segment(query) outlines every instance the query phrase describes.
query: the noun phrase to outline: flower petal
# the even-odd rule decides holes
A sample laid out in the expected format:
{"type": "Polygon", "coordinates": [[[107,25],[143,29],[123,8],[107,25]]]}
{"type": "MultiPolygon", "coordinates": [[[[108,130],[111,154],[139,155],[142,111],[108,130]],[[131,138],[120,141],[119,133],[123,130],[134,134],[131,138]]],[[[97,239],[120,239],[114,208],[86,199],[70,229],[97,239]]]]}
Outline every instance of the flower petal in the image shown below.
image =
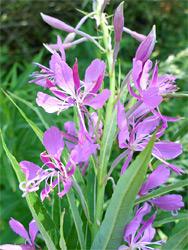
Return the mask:
{"type": "Polygon", "coordinates": [[[102,108],[105,103],[110,96],[111,94],[110,90],[106,89],[104,89],[101,94],[97,94],[94,98],[86,102],[84,102],[84,104],[90,106],[95,109],[97,109],[102,108]]]}
{"type": "Polygon", "coordinates": [[[85,78],[84,83],[85,83],[84,88],[84,95],[88,94],[95,85],[100,75],[104,72],[106,65],[104,62],[105,61],[100,61],[99,59],[95,59],[86,70],[85,74],[85,78]]]}
{"type": "Polygon", "coordinates": [[[169,211],[177,210],[184,206],[184,204],[182,200],[182,196],[181,195],[171,194],[170,195],[166,195],[161,197],[149,200],[148,201],[160,208],[166,210],[171,210],[169,211]]]}
{"type": "Polygon", "coordinates": [[[165,183],[168,179],[170,175],[170,170],[164,165],[159,165],[157,169],[152,172],[148,177],[146,183],[143,184],[139,192],[139,195],[144,196],[142,195],[146,195],[148,191],[165,183]]]}
{"type": "Polygon", "coordinates": [[[32,180],[33,179],[37,176],[37,172],[42,169],[37,165],[31,162],[27,161],[23,161],[19,163],[19,164],[21,168],[24,173],[27,180],[28,181],[32,180]]]}
{"type": "Polygon", "coordinates": [[[150,212],[151,210],[151,206],[147,203],[145,203],[136,213],[134,218],[133,219],[128,225],[125,231],[125,236],[124,240],[128,242],[129,243],[131,243],[131,238],[135,236],[137,230],[138,230],[144,216],[150,212]]]}
{"type": "Polygon", "coordinates": [[[73,136],[78,137],[75,125],[75,123],[71,121],[68,121],[64,123],[64,127],[68,134],[73,136]]]}
{"type": "Polygon", "coordinates": [[[41,199],[43,202],[45,198],[49,196],[48,195],[59,182],[58,183],[58,179],[56,179],[52,184],[51,188],[49,185],[45,188],[44,188],[40,194],[41,199]]]}
{"type": "Polygon", "coordinates": [[[142,91],[143,101],[149,108],[153,109],[157,107],[162,101],[162,97],[159,94],[159,89],[156,87],[152,87],[142,91]]]}
{"type": "Polygon", "coordinates": [[[45,147],[49,154],[54,156],[58,158],[60,161],[61,154],[64,147],[64,145],[63,136],[59,130],[59,129],[54,126],[53,125],[50,129],[44,132],[43,142],[45,147]]]}
{"type": "Polygon", "coordinates": [[[54,97],[51,96],[47,94],[41,93],[43,92],[38,92],[36,101],[39,106],[43,107],[46,112],[51,113],[57,112],[63,108],[67,108],[72,105],[67,105],[67,104],[63,106],[63,102],[54,97]]]}
{"type": "Polygon", "coordinates": [[[62,179],[64,186],[64,190],[62,192],[58,193],[58,195],[60,198],[68,192],[71,186],[72,182],[72,178],[69,177],[67,180],[62,179]]]}
{"type": "Polygon", "coordinates": [[[168,141],[159,141],[161,142],[156,142],[154,147],[153,152],[154,154],[160,156],[158,157],[163,157],[165,159],[173,159],[180,155],[182,152],[182,145],[179,143],[172,142],[168,141]]]}
{"type": "Polygon", "coordinates": [[[55,65],[55,80],[58,86],[64,90],[64,91],[70,95],[75,97],[74,84],[73,76],[73,72],[71,68],[70,68],[66,62],[62,61],[60,62],[62,63],[55,65]]]}
{"type": "Polygon", "coordinates": [[[12,230],[20,236],[26,239],[26,240],[32,247],[32,244],[30,239],[28,233],[22,224],[18,221],[12,218],[11,219],[9,222],[9,224],[12,230]]]}
{"type": "Polygon", "coordinates": [[[39,230],[36,224],[34,219],[32,219],[32,220],[29,224],[29,232],[31,239],[31,240],[33,244],[33,247],[35,245],[35,241],[34,243],[36,235],[39,230]]]}

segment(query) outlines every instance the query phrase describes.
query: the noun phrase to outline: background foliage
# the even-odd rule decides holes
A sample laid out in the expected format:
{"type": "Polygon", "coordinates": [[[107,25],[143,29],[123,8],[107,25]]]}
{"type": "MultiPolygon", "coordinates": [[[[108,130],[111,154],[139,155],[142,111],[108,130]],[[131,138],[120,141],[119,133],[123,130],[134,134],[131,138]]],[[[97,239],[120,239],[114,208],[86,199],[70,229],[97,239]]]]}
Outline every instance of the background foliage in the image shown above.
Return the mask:
{"type": "MultiPolygon", "coordinates": [[[[20,98],[20,100],[14,98],[16,102],[24,111],[27,116],[44,131],[47,127],[47,124],[57,126],[61,129],[65,121],[73,119],[71,110],[59,116],[47,114],[41,109],[36,106],[35,97],[40,87],[33,84],[28,84],[28,75],[36,70],[31,62],[40,62],[48,67],[49,54],[42,47],[42,43],[56,43],[57,30],[53,30],[41,20],[40,12],[56,17],[74,26],[83,15],[75,8],[87,11],[91,10],[91,0],[86,1],[67,1],[63,0],[59,1],[2,0],[1,5],[1,86],[5,91],[9,91],[20,98]]],[[[147,35],[153,24],[156,24],[157,30],[157,43],[151,59],[159,61],[160,74],[171,73],[178,76],[177,83],[178,87],[184,92],[188,91],[186,83],[188,79],[187,72],[188,67],[187,62],[188,51],[187,44],[187,23],[186,16],[188,13],[187,1],[126,1],[124,14],[125,18],[125,25],[129,28],[143,34],[147,35]]],[[[32,161],[40,165],[39,154],[44,150],[39,140],[16,108],[5,95],[1,91],[0,95],[1,128],[7,145],[11,153],[16,156],[17,161],[25,160],[32,161]]],[[[12,217],[24,224],[26,227],[31,219],[31,215],[29,210],[25,201],[21,196],[21,192],[18,187],[18,181],[6,156],[1,146],[0,148],[1,168],[0,182],[1,194],[1,212],[0,217],[1,231],[1,240],[0,244],[11,243],[23,243],[22,239],[20,238],[9,228],[8,221],[12,217]]],[[[188,161],[186,157],[188,153],[188,148],[187,144],[188,138],[187,132],[188,120],[184,119],[175,123],[169,127],[164,139],[175,140],[183,144],[184,153],[175,160],[175,164],[181,166],[188,167],[188,161]],[[176,135],[176,131],[181,128],[181,133],[176,135]]],[[[82,77],[85,69],[95,57],[102,58],[95,49],[94,45],[89,43],[85,43],[66,51],[67,62],[72,66],[76,57],[78,60],[82,77]]],[[[119,55],[123,77],[127,73],[131,66],[132,60],[139,43],[124,33],[119,55]]],[[[172,116],[187,117],[187,99],[181,99],[166,99],[166,102],[160,106],[162,114],[172,116]]],[[[170,235],[175,222],[171,222],[160,227],[159,234],[170,235]]],[[[91,34],[95,34],[96,30],[95,24],[89,19],[83,29],[89,30],[91,34]]],[[[106,11],[112,14],[120,1],[111,1],[111,4],[107,6],[106,11]]],[[[185,204],[187,203],[186,190],[182,188],[176,191],[183,195],[185,204]]],[[[107,195],[111,196],[112,191],[110,185],[107,185],[107,195]]],[[[117,148],[114,157],[121,152],[117,148]]],[[[170,182],[178,181],[172,176],[170,182]]],[[[66,33],[62,32],[62,37],[65,37],[66,33]]],[[[70,233],[66,230],[65,237],[70,233]]],[[[70,235],[75,235],[73,229],[70,235]]],[[[65,226],[68,224],[65,217],[65,226]]],[[[110,159],[109,165],[114,160],[110,159]]],[[[66,206],[66,200],[64,200],[64,206],[66,206]]],[[[49,206],[48,201],[44,205],[49,206]]],[[[178,178],[181,179],[186,177],[184,176],[178,178]]]]}

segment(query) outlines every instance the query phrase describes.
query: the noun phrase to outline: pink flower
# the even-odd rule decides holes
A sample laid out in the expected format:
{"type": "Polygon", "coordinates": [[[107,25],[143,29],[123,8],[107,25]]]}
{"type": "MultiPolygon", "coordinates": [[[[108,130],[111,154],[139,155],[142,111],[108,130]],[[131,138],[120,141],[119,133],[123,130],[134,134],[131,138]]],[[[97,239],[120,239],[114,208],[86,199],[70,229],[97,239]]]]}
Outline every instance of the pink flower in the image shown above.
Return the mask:
{"type": "Polygon", "coordinates": [[[22,245],[14,245],[8,244],[2,245],[1,244],[0,249],[5,250],[35,250],[35,238],[38,231],[38,229],[36,225],[34,218],[29,224],[29,230],[30,238],[28,234],[28,233],[22,224],[18,221],[11,218],[11,221],[10,219],[9,224],[13,231],[19,235],[20,236],[24,238],[28,244],[22,245]]]}
{"type": "Polygon", "coordinates": [[[133,91],[131,86],[130,84],[130,80],[129,78],[128,84],[128,88],[131,95],[139,100],[143,101],[148,107],[149,109],[153,109],[157,107],[162,102],[162,98],[161,94],[172,92],[178,90],[177,86],[175,85],[174,84],[176,77],[167,74],[160,77],[158,77],[158,62],[156,62],[155,67],[154,65],[152,76],[150,81],[149,78],[150,76],[149,71],[151,70],[152,66],[152,62],[149,60],[143,63],[143,62],[134,58],[133,61],[133,75],[132,73],[134,87],[135,87],[138,93],[138,94],[133,91]]]}
{"type": "MultiPolygon", "coordinates": [[[[121,175],[126,171],[127,167],[131,160],[135,151],[142,151],[145,147],[149,141],[153,133],[159,124],[161,119],[163,124],[159,129],[156,135],[157,138],[160,138],[164,132],[164,130],[167,126],[166,121],[163,117],[156,112],[155,115],[145,118],[148,113],[139,118],[135,123],[134,119],[131,123],[130,119],[129,122],[127,121],[124,108],[122,104],[118,101],[117,121],[120,131],[118,136],[119,146],[121,148],[126,148],[125,155],[128,155],[126,160],[122,168],[121,175]]],[[[167,162],[166,163],[166,159],[173,159],[182,153],[182,148],[180,143],[176,143],[167,141],[159,141],[155,142],[153,150],[152,155],[168,166],[174,171],[180,175],[180,172],[184,173],[184,171],[177,167],[167,162]]]]}
{"type": "Polygon", "coordinates": [[[45,131],[43,141],[45,147],[49,154],[45,152],[41,153],[40,157],[43,163],[42,168],[37,165],[33,163],[28,161],[24,161],[20,162],[20,166],[24,173],[26,177],[27,181],[20,183],[20,189],[25,193],[21,196],[24,197],[30,192],[38,191],[41,182],[45,181],[45,187],[41,193],[41,200],[44,201],[45,197],[49,198],[48,193],[53,192],[53,188],[58,184],[58,196],[61,197],[68,192],[71,186],[72,180],[70,176],[74,173],[75,169],[75,165],[70,155],[69,160],[66,166],[60,161],[61,154],[64,147],[63,135],[61,133],[56,127],[51,127],[49,130],[45,131]],[[60,182],[62,182],[64,186],[63,192],[60,187],[60,182]],[[47,167],[46,169],[42,169],[45,167],[47,167]],[[54,177],[56,179],[53,181],[54,177]]]}
{"type": "MultiPolygon", "coordinates": [[[[165,167],[167,166],[163,165],[161,165],[149,175],[146,182],[144,183],[143,184],[138,194],[138,197],[141,197],[147,195],[152,189],[161,185],[165,183],[168,179],[170,175],[170,170],[165,167]]],[[[184,204],[182,201],[182,195],[170,194],[169,195],[165,195],[161,197],[155,198],[148,200],[151,203],[162,209],[166,210],[175,211],[181,209],[179,208],[184,206],[184,204]]]]}
{"type": "Polygon", "coordinates": [[[153,227],[152,229],[152,224],[156,216],[156,213],[152,216],[146,221],[143,220],[143,217],[151,211],[151,207],[149,204],[145,203],[136,213],[133,219],[128,225],[126,228],[125,233],[124,242],[125,240],[126,245],[121,245],[118,250],[140,249],[144,250],[149,249],[155,249],[150,246],[150,245],[154,244],[155,245],[161,245],[162,243],[161,241],[153,242],[152,241],[155,235],[156,231],[153,227]]]}

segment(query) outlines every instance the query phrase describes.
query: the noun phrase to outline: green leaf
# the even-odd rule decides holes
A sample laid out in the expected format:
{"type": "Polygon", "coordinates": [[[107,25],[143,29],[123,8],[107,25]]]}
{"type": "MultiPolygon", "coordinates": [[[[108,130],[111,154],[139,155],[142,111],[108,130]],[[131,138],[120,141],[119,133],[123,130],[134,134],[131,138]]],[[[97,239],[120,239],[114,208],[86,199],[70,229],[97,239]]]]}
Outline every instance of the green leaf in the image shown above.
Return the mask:
{"type": "Polygon", "coordinates": [[[116,119],[117,115],[117,107],[116,109],[112,114],[107,124],[106,128],[104,132],[103,138],[103,142],[101,147],[99,161],[99,183],[102,184],[102,182],[105,176],[107,171],[107,167],[111,153],[113,143],[116,130],[117,123],[116,119]]]}
{"type": "Polygon", "coordinates": [[[118,249],[121,243],[123,235],[125,231],[125,228],[130,219],[131,213],[137,193],[138,193],[143,182],[148,166],[155,139],[155,134],[154,134],[147,146],[130,166],[126,172],[121,176],[118,182],[114,192],[112,196],[111,202],[106,212],[104,220],[96,237],[91,248],[92,249],[118,249]]]}
{"type": "Polygon", "coordinates": [[[166,224],[172,222],[183,220],[188,220],[188,213],[184,211],[179,211],[177,215],[175,216],[172,215],[170,211],[166,211],[168,212],[164,212],[159,214],[158,213],[155,219],[155,222],[153,223],[153,227],[158,227],[164,224],[166,224]]]}
{"type": "Polygon", "coordinates": [[[85,245],[84,237],[82,229],[83,223],[81,219],[80,215],[78,211],[78,207],[76,206],[75,199],[74,195],[71,189],[70,189],[66,195],[67,195],[68,201],[70,206],[70,210],[71,208],[73,218],[77,233],[81,249],[85,250],[84,249],[86,248],[85,245]]]}
{"type": "MultiPolygon", "coordinates": [[[[58,233],[54,224],[50,217],[50,216],[44,205],[41,201],[37,194],[33,192],[34,193],[29,193],[26,198],[28,204],[32,214],[40,231],[47,246],[49,250],[56,250],[56,248],[53,239],[55,239],[55,235],[58,233]]],[[[5,143],[1,132],[0,131],[3,147],[11,163],[20,183],[25,181],[25,176],[18,163],[14,156],[10,153],[5,143]]]]}
{"type": "Polygon", "coordinates": [[[64,237],[63,226],[64,222],[65,208],[61,215],[60,220],[60,242],[59,243],[61,250],[67,250],[66,243],[64,237]]]}
{"type": "Polygon", "coordinates": [[[59,227],[60,229],[60,224],[61,208],[61,200],[58,195],[58,184],[54,189],[53,194],[53,198],[52,202],[53,200],[52,209],[52,217],[53,221],[58,229],[59,227]]]}
{"type": "Polygon", "coordinates": [[[167,242],[162,248],[162,250],[177,250],[184,249],[184,246],[187,244],[188,240],[188,220],[183,220],[176,224],[176,225],[172,232],[172,235],[167,242]]]}
{"type": "Polygon", "coordinates": [[[18,96],[17,96],[14,94],[8,91],[9,95],[10,95],[16,99],[20,101],[26,105],[36,113],[39,118],[46,129],[47,129],[51,128],[49,126],[44,119],[40,112],[38,108],[33,105],[33,104],[29,102],[24,99],[23,99],[18,96]]]}
{"type": "Polygon", "coordinates": [[[155,197],[160,196],[181,187],[187,186],[188,184],[188,179],[184,180],[182,180],[176,183],[169,186],[164,187],[160,188],[159,188],[156,190],[143,197],[138,198],[135,202],[135,204],[139,204],[139,203],[147,201],[147,200],[155,197]]]}
{"type": "Polygon", "coordinates": [[[43,143],[43,132],[33,123],[34,122],[30,120],[25,114],[22,110],[13,100],[10,96],[11,95],[9,95],[3,90],[2,90],[4,93],[10,100],[19,111],[24,118],[28,123],[34,131],[42,143],[43,143]]]}

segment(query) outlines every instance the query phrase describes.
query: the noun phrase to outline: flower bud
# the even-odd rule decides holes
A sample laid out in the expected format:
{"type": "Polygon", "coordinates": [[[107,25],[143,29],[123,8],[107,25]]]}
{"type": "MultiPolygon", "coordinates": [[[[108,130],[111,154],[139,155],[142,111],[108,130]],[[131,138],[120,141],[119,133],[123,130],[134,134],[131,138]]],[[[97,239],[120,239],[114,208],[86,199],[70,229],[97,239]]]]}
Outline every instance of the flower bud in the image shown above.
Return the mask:
{"type": "Polygon", "coordinates": [[[74,28],[69,25],[68,25],[65,23],[56,18],[46,15],[42,13],[41,14],[41,15],[44,21],[53,27],[58,29],[63,30],[67,32],[74,32],[74,28]]]}
{"type": "Polygon", "coordinates": [[[147,37],[145,39],[140,45],[137,50],[136,55],[135,54],[136,61],[139,60],[143,62],[143,63],[147,61],[149,58],[152,52],[156,42],[156,30],[155,25],[154,25],[151,31],[147,37]]]}
{"type": "Polygon", "coordinates": [[[138,32],[133,31],[131,35],[133,37],[137,40],[141,42],[145,40],[146,38],[146,36],[142,34],[136,33],[138,32]]]}
{"type": "Polygon", "coordinates": [[[117,8],[115,13],[114,20],[114,26],[115,40],[116,42],[120,42],[122,35],[124,24],[123,6],[124,2],[121,2],[117,8]]]}

